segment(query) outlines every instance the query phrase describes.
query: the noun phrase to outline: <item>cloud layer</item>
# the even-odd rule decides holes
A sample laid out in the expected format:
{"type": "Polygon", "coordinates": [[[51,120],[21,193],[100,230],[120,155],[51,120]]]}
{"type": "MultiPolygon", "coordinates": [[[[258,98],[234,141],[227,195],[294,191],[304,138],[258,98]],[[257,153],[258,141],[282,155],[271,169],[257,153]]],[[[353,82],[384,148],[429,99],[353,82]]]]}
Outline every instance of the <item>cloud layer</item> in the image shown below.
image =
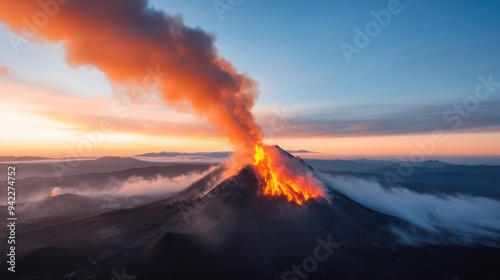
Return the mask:
{"type": "Polygon", "coordinates": [[[500,201],[487,198],[464,195],[448,196],[439,196],[416,193],[404,188],[385,188],[375,182],[351,177],[335,177],[324,175],[334,188],[356,201],[371,209],[400,218],[414,225],[431,233],[448,237],[442,240],[422,240],[423,237],[396,229],[396,232],[408,242],[456,242],[487,243],[491,241],[500,242],[500,201]]]}
{"type": "MultiPolygon", "coordinates": [[[[399,135],[404,134],[427,133],[431,132],[435,129],[450,130],[483,129],[487,131],[497,131],[500,124],[500,98],[491,98],[488,102],[480,103],[475,111],[454,111],[454,102],[437,104],[378,104],[359,106],[341,106],[329,108],[319,107],[293,112],[294,117],[287,120],[285,128],[277,134],[281,136],[289,136],[304,137],[313,135],[318,136],[354,136],[377,135],[399,135]]],[[[269,123],[273,116],[263,117],[262,123],[269,123]]]]}

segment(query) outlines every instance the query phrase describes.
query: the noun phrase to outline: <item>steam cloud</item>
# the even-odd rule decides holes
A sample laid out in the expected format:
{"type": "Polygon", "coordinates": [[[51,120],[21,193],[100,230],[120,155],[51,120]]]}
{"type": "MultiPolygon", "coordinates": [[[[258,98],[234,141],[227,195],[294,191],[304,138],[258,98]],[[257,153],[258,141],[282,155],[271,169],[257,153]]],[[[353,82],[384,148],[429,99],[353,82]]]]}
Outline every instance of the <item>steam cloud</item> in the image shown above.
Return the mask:
{"type": "Polygon", "coordinates": [[[92,189],[87,187],[83,184],[79,186],[68,188],[54,186],[49,194],[37,194],[32,196],[20,206],[18,210],[22,213],[24,219],[27,220],[43,217],[67,215],[75,217],[98,213],[112,209],[129,208],[150,202],[159,200],[182,190],[214,170],[215,166],[206,171],[202,172],[192,172],[172,177],[166,177],[158,175],[153,178],[144,178],[139,176],[135,176],[124,180],[115,180],[98,189],[92,189]],[[57,196],[73,195],[67,198],[58,200],[57,196]]]}
{"type": "Polygon", "coordinates": [[[62,44],[67,53],[67,62],[71,65],[90,65],[102,71],[112,83],[129,86],[131,94],[139,92],[142,86],[158,83],[161,93],[165,100],[182,108],[187,101],[197,113],[205,118],[227,136],[233,145],[250,147],[259,139],[262,133],[251,112],[258,94],[256,83],[248,76],[238,73],[230,63],[219,56],[214,45],[215,37],[198,28],[192,28],[185,26],[180,16],[172,16],[148,6],[148,0],[109,0],[104,4],[99,0],[50,1],[28,0],[24,1],[1,1],[0,18],[12,31],[62,44]]]}
{"type": "Polygon", "coordinates": [[[198,180],[205,176],[209,173],[213,171],[214,167],[202,173],[193,172],[171,178],[167,177],[159,176],[151,180],[146,179],[142,177],[133,177],[120,184],[120,190],[114,194],[118,195],[130,196],[139,195],[154,195],[179,192],[198,180]]]}
{"type": "MultiPolygon", "coordinates": [[[[157,199],[161,198],[164,195],[168,195],[176,193],[184,189],[213,171],[216,167],[212,167],[203,172],[192,172],[172,177],[167,177],[159,175],[153,178],[146,178],[139,176],[133,176],[125,180],[113,180],[101,189],[92,189],[82,186],[75,188],[68,188],[54,187],[51,192],[50,197],[63,194],[77,194],[92,197],[100,197],[104,195],[108,195],[125,197],[134,196],[153,196],[157,199]]],[[[40,196],[35,196],[39,199],[40,199],[40,196]]]]}
{"type": "MultiPolygon", "coordinates": [[[[445,233],[453,237],[443,242],[468,242],[487,243],[492,240],[500,242],[500,201],[482,197],[477,197],[465,195],[441,196],[417,193],[403,188],[394,188],[388,189],[375,182],[351,177],[333,177],[329,175],[324,175],[335,189],[369,208],[386,214],[398,217],[420,228],[436,234],[445,233]]],[[[409,242],[425,242],[430,240],[422,240],[417,236],[411,236],[407,233],[396,229],[396,233],[409,242]]]]}

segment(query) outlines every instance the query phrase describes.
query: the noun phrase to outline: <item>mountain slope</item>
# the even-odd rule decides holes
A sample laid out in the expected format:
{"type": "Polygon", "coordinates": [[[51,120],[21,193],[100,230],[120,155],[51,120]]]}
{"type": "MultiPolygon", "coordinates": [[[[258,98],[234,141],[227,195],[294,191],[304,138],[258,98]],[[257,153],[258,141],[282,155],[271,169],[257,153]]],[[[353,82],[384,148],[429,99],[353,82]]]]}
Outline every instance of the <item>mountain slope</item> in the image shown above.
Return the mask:
{"type": "MultiPolygon", "coordinates": [[[[19,264],[29,267],[52,258],[59,252],[75,259],[71,264],[66,264],[63,270],[47,272],[35,269],[22,272],[27,279],[31,275],[53,279],[64,279],[69,272],[82,279],[109,279],[111,269],[125,267],[130,274],[145,279],[190,279],[202,277],[208,279],[302,279],[291,273],[287,278],[283,274],[295,264],[302,264],[321,245],[329,257],[314,271],[319,279],[346,278],[365,279],[371,276],[388,279],[412,278],[412,269],[421,268],[425,272],[418,276],[438,275],[443,279],[452,275],[453,269],[443,267],[442,260],[447,252],[444,248],[421,247],[408,256],[405,252],[413,250],[399,245],[393,231],[394,227],[425,235],[401,220],[369,209],[343,195],[324,182],[331,203],[322,198],[309,200],[302,206],[289,202],[283,197],[262,195],[262,179],[251,165],[247,165],[230,178],[218,178],[225,171],[221,166],[183,191],[166,199],[130,209],[115,210],[91,217],[18,234],[21,243],[17,252],[23,257],[19,264]]],[[[276,147],[285,156],[304,172],[312,172],[320,181],[322,177],[303,161],[276,147]]],[[[477,250],[457,249],[468,256],[479,254],[477,250]]],[[[487,264],[482,264],[485,274],[495,270],[487,264]]],[[[499,252],[492,250],[483,254],[484,259],[499,252]]],[[[460,259],[451,262],[453,267],[460,267],[460,259]]],[[[473,263],[469,266],[476,267],[481,264],[473,263]]]]}

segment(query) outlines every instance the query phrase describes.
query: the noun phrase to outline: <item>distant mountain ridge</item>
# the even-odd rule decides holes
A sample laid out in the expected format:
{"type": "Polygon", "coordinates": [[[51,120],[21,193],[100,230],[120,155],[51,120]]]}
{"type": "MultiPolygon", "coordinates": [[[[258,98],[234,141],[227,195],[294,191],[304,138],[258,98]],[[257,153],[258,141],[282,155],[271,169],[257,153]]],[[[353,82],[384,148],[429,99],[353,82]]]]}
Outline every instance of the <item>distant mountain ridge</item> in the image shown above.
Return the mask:
{"type": "MultiPolygon", "coordinates": [[[[18,246],[19,266],[24,268],[20,274],[25,279],[66,279],[71,272],[78,279],[109,279],[111,269],[125,267],[129,273],[138,279],[266,279],[306,279],[286,271],[303,264],[316,258],[314,279],[445,279],[451,275],[459,275],[461,279],[495,279],[480,276],[498,274],[498,266],[490,260],[498,257],[498,250],[493,248],[445,245],[406,246],[398,243],[401,231],[424,238],[448,239],[450,232],[440,235],[418,229],[399,218],[370,209],[341,193],[326,181],[322,175],[301,159],[279,150],[283,154],[289,157],[284,164],[296,167],[295,172],[311,174],[324,183],[332,203],[322,198],[308,200],[302,207],[288,202],[285,197],[264,195],[261,190],[263,179],[252,164],[247,165],[228,178],[219,178],[224,166],[217,168],[182,191],[164,199],[131,208],[108,211],[97,215],[18,233],[23,242],[18,246]],[[50,271],[45,269],[55,261],[59,265],[50,271]],[[316,248],[324,248],[320,256],[316,248]]],[[[74,204],[77,211],[92,204],[104,205],[98,201],[72,195],[45,200],[74,204]]],[[[53,208],[49,203],[48,211],[53,208]]]]}
{"type": "Polygon", "coordinates": [[[8,162],[25,161],[44,160],[49,160],[53,158],[41,157],[23,156],[0,156],[0,162],[8,162]]]}
{"type": "Polygon", "coordinates": [[[136,155],[136,157],[167,157],[188,156],[200,156],[216,158],[224,158],[229,156],[233,153],[228,151],[214,152],[191,152],[193,153],[185,152],[175,152],[164,151],[160,152],[157,152],[147,153],[136,155]]]}
{"type": "MultiPolygon", "coordinates": [[[[18,171],[15,178],[20,179],[30,177],[58,177],[56,171],[60,170],[64,170],[63,176],[67,176],[99,172],[100,173],[113,172],[133,168],[141,168],[153,166],[168,166],[174,163],[168,163],[144,161],[129,157],[101,157],[103,158],[79,160],[77,159],[72,161],[36,162],[32,163],[28,162],[22,162],[16,164],[18,171]]],[[[0,169],[6,169],[11,164],[4,163],[0,163],[0,169]]]]}

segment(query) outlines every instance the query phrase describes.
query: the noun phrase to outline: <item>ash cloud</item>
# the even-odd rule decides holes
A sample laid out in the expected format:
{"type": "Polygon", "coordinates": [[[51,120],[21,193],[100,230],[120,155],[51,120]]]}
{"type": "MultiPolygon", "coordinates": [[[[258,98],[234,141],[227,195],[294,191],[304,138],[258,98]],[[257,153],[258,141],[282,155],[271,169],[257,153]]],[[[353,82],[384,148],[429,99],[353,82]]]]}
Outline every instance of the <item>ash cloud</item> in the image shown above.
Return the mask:
{"type": "Polygon", "coordinates": [[[219,56],[215,44],[215,36],[200,29],[185,26],[182,17],[178,15],[173,16],[149,6],[148,0],[108,0],[104,6],[101,0],[74,0],[52,7],[52,14],[43,25],[37,25],[37,15],[45,11],[38,0],[3,1],[0,13],[0,21],[6,24],[8,28],[18,33],[27,33],[34,37],[56,43],[61,43],[65,50],[67,63],[74,66],[92,66],[102,71],[113,84],[128,86],[130,95],[136,99],[150,91],[151,88],[157,88],[164,100],[180,109],[186,109],[186,103],[201,117],[212,124],[236,146],[250,146],[261,138],[261,129],[256,123],[251,112],[258,94],[257,83],[246,75],[237,72],[227,60],[219,56]]]}
{"type": "Polygon", "coordinates": [[[404,188],[385,188],[376,182],[352,177],[323,175],[334,188],[354,200],[373,210],[400,218],[419,228],[431,233],[433,237],[424,237],[400,228],[393,228],[393,232],[401,237],[403,242],[413,244],[425,243],[490,244],[500,245],[500,201],[484,197],[479,197],[459,194],[438,196],[434,195],[417,193],[404,188]]]}

